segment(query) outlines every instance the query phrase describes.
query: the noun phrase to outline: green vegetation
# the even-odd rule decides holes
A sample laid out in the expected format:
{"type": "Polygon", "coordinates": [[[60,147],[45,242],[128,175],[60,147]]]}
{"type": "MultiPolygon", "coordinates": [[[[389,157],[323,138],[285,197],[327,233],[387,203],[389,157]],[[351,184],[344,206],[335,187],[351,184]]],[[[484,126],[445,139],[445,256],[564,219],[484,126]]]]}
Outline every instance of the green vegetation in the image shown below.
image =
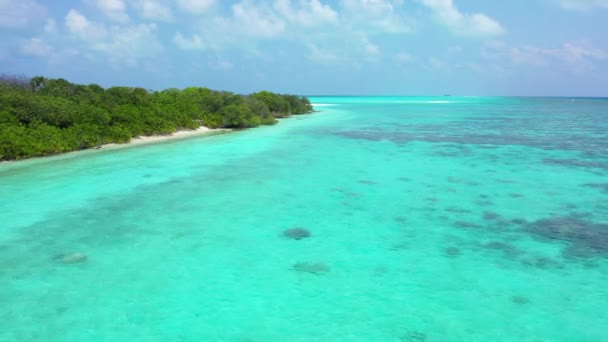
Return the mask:
{"type": "Polygon", "coordinates": [[[279,118],[312,112],[312,106],[307,98],[290,95],[282,95],[264,91],[245,96],[224,91],[216,91],[205,88],[190,87],[182,90],[174,89],[155,91],[131,87],[113,87],[105,89],[96,84],[84,85],[74,84],[62,79],[50,79],[42,77],[0,76],[0,160],[8,160],[53,154],[94,147],[109,143],[126,143],[133,137],[144,135],[163,135],[184,129],[195,129],[201,126],[212,128],[244,128],[275,124],[279,118]]]}

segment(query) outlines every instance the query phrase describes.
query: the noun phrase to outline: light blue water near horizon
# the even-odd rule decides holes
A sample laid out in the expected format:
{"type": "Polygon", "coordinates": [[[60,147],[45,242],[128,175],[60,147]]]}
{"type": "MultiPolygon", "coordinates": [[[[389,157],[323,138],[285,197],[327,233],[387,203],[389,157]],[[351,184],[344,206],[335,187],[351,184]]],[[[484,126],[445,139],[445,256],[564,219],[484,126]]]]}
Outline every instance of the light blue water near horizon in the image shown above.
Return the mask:
{"type": "Polygon", "coordinates": [[[608,288],[608,100],[576,98],[399,97],[313,97],[318,113],[283,120],[277,125],[216,136],[193,138],[119,150],[101,150],[0,165],[0,336],[0,341],[457,341],[608,341],[608,288]],[[308,229],[312,237],[296,240],[283,237],[283,230],[296,227],[308,229]],[[86,262],[64,264],[60,255],[86,254],[86,262]]]}

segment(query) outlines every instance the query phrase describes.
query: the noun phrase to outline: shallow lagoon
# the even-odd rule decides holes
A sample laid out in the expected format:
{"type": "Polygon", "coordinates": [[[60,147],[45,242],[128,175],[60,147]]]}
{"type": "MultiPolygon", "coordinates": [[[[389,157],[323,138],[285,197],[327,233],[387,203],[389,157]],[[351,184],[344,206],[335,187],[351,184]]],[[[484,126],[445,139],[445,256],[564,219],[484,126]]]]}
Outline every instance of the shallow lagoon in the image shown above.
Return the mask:
{"type": "Polygon", "coordinates": [[[608,101],[599,99],[446,97],[429,98],[369,97],[312,97],[321,113],[284,120],[278,125],[217,136],[189,139],[113,151],[98,151],[0,165],[0,340],[95,341],[137,340],[142,341],[488,341],[598,341],[607,339],[608,261],[608,101]],[[289,239],[283,231],[302,227],[311,233],[307,238],[289,239]],[[65,261],[76,252],[86,256],[86,260],[65,261]]]}

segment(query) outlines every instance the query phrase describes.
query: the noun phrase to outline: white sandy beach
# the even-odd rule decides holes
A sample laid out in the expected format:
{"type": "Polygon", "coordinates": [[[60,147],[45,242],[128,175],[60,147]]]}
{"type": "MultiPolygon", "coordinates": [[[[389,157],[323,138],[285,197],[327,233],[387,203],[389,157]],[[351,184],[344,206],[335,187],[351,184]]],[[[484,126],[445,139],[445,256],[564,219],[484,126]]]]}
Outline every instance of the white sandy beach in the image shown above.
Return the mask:
{"type": "Polygon", "coordinates": [[[212,129],[202,126],[193,130],[180,130],[168,135],[142,136],[132,138],[128,143],[114,143],[102,145],[98,147],[81,150],[73,151],[52,155],[28,158],[18,160],[0,161],[0,164],[6,167],[13,167],[11,165],[23,165],[24,162],[31,163],[43,162],[50,159],[48,158],[69,158],[88,153],[94,153],[99,150],[114,150],[135,147],[141,145],[157,143],[199,136],[222,134],[232,131],[231,129],[212,129]]]}
{"type": "Polygon", "coordinates": [[[99,148],[106,149],[110,148],[112,149],[123,148],[138,145],[148,144],[166,141],[206,135],[212,135],[225,133],[232,131],[229,129],[212,129],[202,126],[197,129],[193,130],[180,130],[168,135],[141,136],[132,138],[130,142],[121,144],[114,143],[103,145],[99,148]]]}

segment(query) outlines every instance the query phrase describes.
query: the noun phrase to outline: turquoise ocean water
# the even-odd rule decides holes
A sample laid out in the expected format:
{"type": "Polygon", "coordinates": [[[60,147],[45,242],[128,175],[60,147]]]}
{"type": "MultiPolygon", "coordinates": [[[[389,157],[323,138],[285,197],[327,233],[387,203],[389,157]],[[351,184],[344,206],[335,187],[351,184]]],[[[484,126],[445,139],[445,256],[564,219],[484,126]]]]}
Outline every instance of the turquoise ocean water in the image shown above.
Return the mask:
{"type": "Polygon", "coordinates": [[[117,150],[102,150],[0,165],[0,341],[608,341],[608,100],[575,98],[395,97],[313,97],[320,113],[283,120],[276,126],[117,150]],[[285,238],[283,230],[296,227],[308,229],[312,236],[298,240],[285,238]]]}

